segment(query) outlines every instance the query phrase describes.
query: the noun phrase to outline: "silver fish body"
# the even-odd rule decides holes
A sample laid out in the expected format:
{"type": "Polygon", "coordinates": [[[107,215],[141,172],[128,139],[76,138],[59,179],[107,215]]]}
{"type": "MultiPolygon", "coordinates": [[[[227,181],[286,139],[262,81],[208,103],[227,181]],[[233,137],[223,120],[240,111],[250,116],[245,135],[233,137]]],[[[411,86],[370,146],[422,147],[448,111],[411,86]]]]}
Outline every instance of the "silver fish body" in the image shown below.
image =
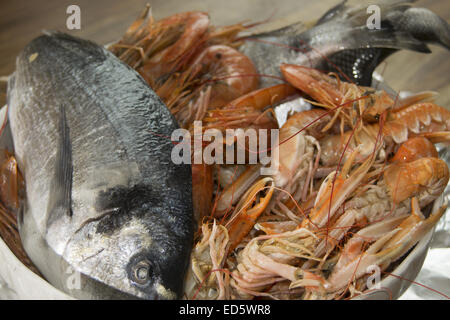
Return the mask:
{"type": "Polygon", "coordinates": [[[85,299],[133,298],[154,299],[180,299],[193,240],[194,223],[192,209],[191,173],[189,165],[175,165],[170,157],[173,144],[170,140],[171,132],[177,128],[176,122],[159,98],[136,72],[118,60],[114,55],[94,43],[59,33],[54,33],[36,38],[18,56],[16,70],[8,85],[9,118],[16,157],[26,182],[26,196],[19,217],[19,230],[24,247],[33,262],[51,284],[75,297],[85,299]]]}
{"type": "Polygon", "coordinates": [[[281,76],[279,68],[282,63],[301,65],[341,74],[342,80],[349,80],[361,85],[371,85],[373,70],[388,56],[398,50],[406,49],[424,53],[430,53],[427,43],[439,44],[450,50],[450,29],[448,23],[429,10],[421,8],[412,8],[409,3],[416,0],[382,0],[372,1],[351,0],[342,2],[325,13],[312,28],[307,29],[299,23],[276,30],[249,36],[241,48],[242,52],[251,58],[262,77],[262,85],[267,86],[279,82],[272,77],[264,77],[264,75],[281,76]],[[368,28],[367,22],[370,15],[366,9],[371,5],[376,5],[380,10],[380,28],[368,28]]]}

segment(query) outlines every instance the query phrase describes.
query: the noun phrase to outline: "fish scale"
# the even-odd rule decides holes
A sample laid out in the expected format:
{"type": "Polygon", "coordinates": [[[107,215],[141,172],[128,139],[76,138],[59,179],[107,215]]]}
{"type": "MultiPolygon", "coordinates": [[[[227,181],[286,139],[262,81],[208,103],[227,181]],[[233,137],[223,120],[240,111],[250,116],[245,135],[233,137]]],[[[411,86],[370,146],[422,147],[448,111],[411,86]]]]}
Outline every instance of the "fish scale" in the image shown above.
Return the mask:
{"type": "Polygon", "coordinates": [[[172,143],[169,136],[178,127],[167,108],[136,72],[121,62],[112,54],[96,44],[60,33],[51,33],[34,39],[18,56],[16,71],[8,86],[9,118],[17,160],[26,182],[26,198],[19,228],[24,247],[33,262],[51,284],[75,297],[88,299],[123,298],[167,299],[180,297],[193,239],[194,223],[192,209],[192,195],[190,165],[175,165],[171,160],[172,143]],[[69,286],[70,274],[68,268],[79,273],[83,290],[69,286]]]}

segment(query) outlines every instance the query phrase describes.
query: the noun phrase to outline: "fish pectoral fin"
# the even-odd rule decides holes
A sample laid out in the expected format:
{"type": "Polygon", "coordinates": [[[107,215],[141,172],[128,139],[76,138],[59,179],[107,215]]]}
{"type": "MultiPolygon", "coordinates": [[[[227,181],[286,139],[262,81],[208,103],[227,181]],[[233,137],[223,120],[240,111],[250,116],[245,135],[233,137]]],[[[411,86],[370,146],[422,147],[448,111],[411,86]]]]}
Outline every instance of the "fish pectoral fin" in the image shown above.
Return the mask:
{"type": "Polygon", "coordinates": [[[73,168],[72,157],[72,149],[70,137],[70,131],[67,122],[65,107],[61,105],[60,108],[59,136],[59,143],[56,155],[55,164],[55,169],[53,181],[50,190],[50,198],[47,213],[48,211],[47,225],[50,225],[64,215],[72,216],[71,200],[73,168]]]}

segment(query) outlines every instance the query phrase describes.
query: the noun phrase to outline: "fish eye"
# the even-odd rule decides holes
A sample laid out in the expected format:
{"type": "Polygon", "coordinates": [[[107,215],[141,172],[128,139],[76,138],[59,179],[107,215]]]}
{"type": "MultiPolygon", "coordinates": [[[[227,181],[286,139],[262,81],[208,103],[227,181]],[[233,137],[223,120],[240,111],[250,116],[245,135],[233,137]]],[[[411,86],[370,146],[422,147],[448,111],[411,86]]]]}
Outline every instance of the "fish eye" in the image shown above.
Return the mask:
{"type": "Polygon", "coordinates": [[[152,268],[151,263],[147,260],[141,260],[134,265],[131,274],[133,282],[137,284],[142,286],[147,285],[150,281],[152,273],[152,268]]]}

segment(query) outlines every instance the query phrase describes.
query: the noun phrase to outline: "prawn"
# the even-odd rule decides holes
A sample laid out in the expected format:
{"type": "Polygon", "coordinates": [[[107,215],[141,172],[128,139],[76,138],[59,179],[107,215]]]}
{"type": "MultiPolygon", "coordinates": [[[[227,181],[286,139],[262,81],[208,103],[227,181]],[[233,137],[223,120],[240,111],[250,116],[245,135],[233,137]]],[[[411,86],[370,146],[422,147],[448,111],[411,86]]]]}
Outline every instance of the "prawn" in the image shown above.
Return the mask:
{"type": "Polygon", "coordinates": [[[249,58],[232,48],[224,45],[214,45],[206,48],[202,51],[192,63],[188,70],[184,74],[176,76],[173,80],[169,79],[164,86],[157,90],[157,94],[165,100],[171,101],[168,106],[182,127],[187,127],[196,120],[202,120],[205,116],[207,111],[212,109],[221,108],[231,101],[251,91],[255,90],[258,86],[258,79],[255,68],[249,58]],[[177,83],[179,78],[188,80],[182,80],[185,82],[191,82],[191,84],[182,85],[184,92],[179,92],[170,89],[173,87],[181,87],[177,83]],[[176,84],[171,84],[172,80],[176,84]]]}
{"type": "MultiPolygon", "coordinates": [[[[390,113],[388,118],[382,126],[383,139],[385,146],[384,150],[380,155],[384,158],[388,156],[398,144],[406,141],[409,137],[422,136],[434,143],[450,141],[450,111],[433,103],[422,103],[403,108],[397,112],[390,113]]],[[[344,146],[343,141],[348,141],[352,134],[350,130],[341,135],[330,135],[320,140],[322,151],[320,160],[323,165],[328,167],[336,164],[344,151],[344,146]]],[[[370,155],[381,127],[379,123],[366,125],[358,134],[358,141],[353,136],[344,155],[346,157],[350,151],[355,149],[359,145],[364,147],[360,149],[358,159],[360,160],[370,155]]]]}

